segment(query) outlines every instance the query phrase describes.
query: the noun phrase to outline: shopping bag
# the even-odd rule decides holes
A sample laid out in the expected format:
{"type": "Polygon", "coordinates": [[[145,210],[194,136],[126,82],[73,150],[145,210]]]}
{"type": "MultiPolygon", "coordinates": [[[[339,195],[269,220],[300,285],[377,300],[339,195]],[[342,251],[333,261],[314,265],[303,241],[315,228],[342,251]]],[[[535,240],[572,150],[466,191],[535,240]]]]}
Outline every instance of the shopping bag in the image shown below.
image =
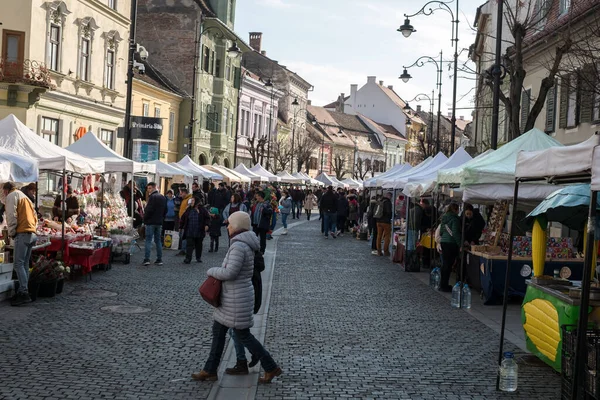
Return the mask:
{"type": "Polygon", "coordinates": [[[171,249],[176,250],[178,249],[179,241],[179,233],[180,232],[167,230],[168,231],[165,231],[164,239],[164,243],[163,244],[165,249],[171,249]]]}
{"type": "Polygon", "coordinates": [[[221,281],[209,276],[199,288],[199,292],[203,298],[206,302],[214,307],[219,307],[221,303],[220,300],[222,284],[221,281]]]}

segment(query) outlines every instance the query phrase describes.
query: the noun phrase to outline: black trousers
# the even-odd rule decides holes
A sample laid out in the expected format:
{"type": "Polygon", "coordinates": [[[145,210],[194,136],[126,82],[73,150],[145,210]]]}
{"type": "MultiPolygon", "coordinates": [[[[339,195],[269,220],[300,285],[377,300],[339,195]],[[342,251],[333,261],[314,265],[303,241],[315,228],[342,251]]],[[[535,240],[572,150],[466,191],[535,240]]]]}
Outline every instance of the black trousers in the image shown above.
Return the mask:
{"type": "Polygon", "coordinates": [[[340,233],[344,233],[346,230],[346,223],[347,217],[338,215],[337,218],[337,228],[340,233]]]}
{"type": "Polygon", "coordinates": [[[381,241],[381,238],[378,238],[377,235],[377,230],[375,226],[372,230],[372,235],[371,233],[372,239],[372,250],[377,251],[377,242],[378,240],[381,241]]]}
{"type": "Polygon", "coordinates": [[[441,275],[440,288],[449,287],[449,281],[453,266],[459,256],[459,246],[454,243],[441,243],[442,251],[442,262],[441,275]]]}
{"type": "Polygon", "coordinates": [[[216,251],[218,250],[219,244],[219,237],[217,236],[210,236],[211,241],[210,244],[210,249],[216,251]]]}
{"type": "Polygon", "coordinates": [[[312,210],[308,209],[304,210],[306,211],[307,220],[310,220],[312,210]]]}
{"type": "Polygon", "coordinates": [[[260,250],[263,255],[266,249],[266,244],[267,230],[259,228],[260,227],[255,226],[254,229],[255,234],[260,238],[260,250]]]}
{"type": "Polygon", "coordinates": [[[187,236],[186,241],[186,255],[185,260],[190,262],[195,248],[196,254],[196,260],[201,262],[203,242],[204,238],[200,237],[191,238],[187,236]]]}

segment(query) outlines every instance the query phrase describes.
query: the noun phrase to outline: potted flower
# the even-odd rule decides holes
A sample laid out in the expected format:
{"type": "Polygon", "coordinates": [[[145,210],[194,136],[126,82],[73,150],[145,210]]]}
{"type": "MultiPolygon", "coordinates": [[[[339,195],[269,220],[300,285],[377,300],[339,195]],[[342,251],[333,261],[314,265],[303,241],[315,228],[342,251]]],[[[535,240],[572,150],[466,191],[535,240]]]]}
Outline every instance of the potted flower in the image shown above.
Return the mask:
{"type": "Polygon", "coordinates": [[[65,274],[70,271],[59,261],[47,259],[41,255],[33,264],[33,266],[30,272],[30,283],[32,286],[39,285],[39,289],[37,295],[41,297],[54,297],[56,293],[62,292],[65,274]],[[59,287],[59,281],[60,283],[60,290],[59,287]]]}

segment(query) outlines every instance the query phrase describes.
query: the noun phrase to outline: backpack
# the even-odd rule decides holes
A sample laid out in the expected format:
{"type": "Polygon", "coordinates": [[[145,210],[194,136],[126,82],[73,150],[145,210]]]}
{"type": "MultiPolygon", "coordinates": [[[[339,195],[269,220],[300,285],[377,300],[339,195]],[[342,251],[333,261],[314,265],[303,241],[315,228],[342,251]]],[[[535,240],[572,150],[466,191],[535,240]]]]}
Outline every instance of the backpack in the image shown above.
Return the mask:
{"type": "Polygon", "coordinates": [[[378,201],[375,206],[373,217],[375,219],[379,219],[383,217],[383,212],[384,210],[383,203],[382,201],[378,201]]]}

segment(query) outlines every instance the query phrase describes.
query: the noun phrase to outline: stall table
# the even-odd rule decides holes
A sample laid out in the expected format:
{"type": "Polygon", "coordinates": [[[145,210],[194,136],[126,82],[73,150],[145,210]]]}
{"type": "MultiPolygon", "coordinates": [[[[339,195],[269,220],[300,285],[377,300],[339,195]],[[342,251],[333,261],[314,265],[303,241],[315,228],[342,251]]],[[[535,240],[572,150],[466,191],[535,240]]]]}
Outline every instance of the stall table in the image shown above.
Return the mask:
{"type": "Polygon", "coordinates": [[[87,241],[91,239],[91,235],[69,235],[64,237],[64,248],[63,245],[63,239],[60,237],[51,237],[48,243],[50,244],[43,248],[33,248],[33,251],[37,252],[52,253],[63,252],[62,260],[65,265],[71,265],[72,263],[70,259],[70,249],[69,245],[74,242],[78,241],[83,240],[87,241]]]}
{"type": "Polygon", "coordinates": [[[71,248],[70,253],[70,262],[72,266],[79,265],[82,269],[82,273],[85,275],[91,272],[93,267],[101,265],[105,266],[107,269],[110,264],[111,247],[103,247],[96,249],[87,249],[71,248]]]}
{"type": "MultiPolygon", "coordinates": [[[[473,251],[469,251],[470,255],[474,256],[480,262],[470,262],[467,271],[468,276],[472,279],[478,276],[480,281],[480,285],[484,298],[484,304],[489,305],[501,303],[505,285],[505,281],[507,261],[507,256],[503,255],[494,255],[473,251]],[[474,270],[476,265],[479,271],[474,270]]],[[[527,286],[526,281],[530,276],[525,277],[521,276],[521,269],[523,265],[532,265],[532,257],[512,256],[509,292],[509,296],[514,296],[525,297],[527,286]]],[[[548,258],[545,260],[544,275],[553,276],[555,268],[569,267],[572,272],[570,279],[578,280],[582,279],[583,259],[552,259],[548,258]]]]}

